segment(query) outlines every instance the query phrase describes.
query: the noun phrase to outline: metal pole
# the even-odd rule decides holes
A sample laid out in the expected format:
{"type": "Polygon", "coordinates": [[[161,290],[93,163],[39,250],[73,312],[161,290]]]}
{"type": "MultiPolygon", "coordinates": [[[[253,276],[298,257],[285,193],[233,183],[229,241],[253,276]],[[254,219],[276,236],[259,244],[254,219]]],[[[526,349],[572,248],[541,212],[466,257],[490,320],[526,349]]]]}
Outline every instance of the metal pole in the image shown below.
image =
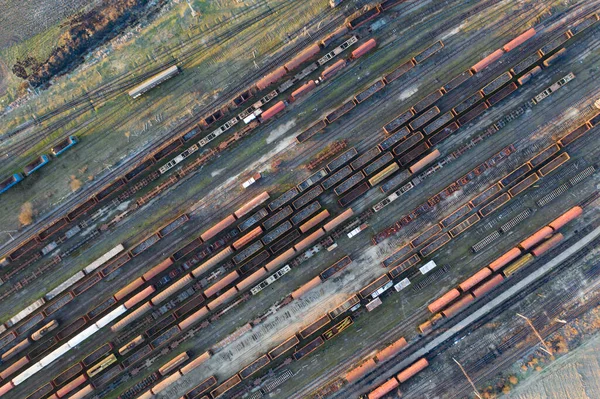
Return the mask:
{"type": "Polygon", "coordinates": [[[458,365],[464,375],[472,387],[476,396],[480,399],[482,399],[482,398],[476,387],[471,379],[468,375],[466,371],[460,363],[454,358],[452,358],[454,362],[458,365]]]}
{"type": "Polygon", "coordinates": [[[518,313],[517,312],[517,316],[518,316],[526,320],[526,321],[533,331],[534,333],[541,343],[543,347],[544,348],[540,348],[549,354],[552,356],[553,354],[551,350],[545,342],[529,318],[518,313]]]}

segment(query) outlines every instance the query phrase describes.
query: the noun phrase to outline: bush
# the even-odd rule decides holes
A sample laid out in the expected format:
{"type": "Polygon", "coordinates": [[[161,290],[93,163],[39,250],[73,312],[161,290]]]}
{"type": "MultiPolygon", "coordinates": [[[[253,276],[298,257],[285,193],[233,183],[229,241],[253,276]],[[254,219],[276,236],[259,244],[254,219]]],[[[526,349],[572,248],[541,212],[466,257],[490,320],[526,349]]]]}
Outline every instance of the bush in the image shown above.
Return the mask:
{"type": "Polygon", "coordinates": [[[31,224],[33,220],[34,213],[32,204],[30,202],[26,202],[21,206],[21,211],[19,215],[19,222],[24,226],[31,224]]]}

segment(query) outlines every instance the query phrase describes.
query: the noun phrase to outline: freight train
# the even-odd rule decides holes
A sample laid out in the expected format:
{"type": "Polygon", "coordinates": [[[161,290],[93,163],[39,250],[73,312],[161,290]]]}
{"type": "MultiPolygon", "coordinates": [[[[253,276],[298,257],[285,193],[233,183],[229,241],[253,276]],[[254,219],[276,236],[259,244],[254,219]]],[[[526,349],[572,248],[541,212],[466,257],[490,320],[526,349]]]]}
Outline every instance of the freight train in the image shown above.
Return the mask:
{"type": "MultiPolygon", "coordinates": [[[[157,236],[151,236],[150,241],[155,242],[157,238],[155,237],[157,236]],[[155,238],[152,238],[153,237],[155,238]]],[[[145,244],[143,245],[142,246],[143,248],[147,247],[147,245],[145,244]]],[[[135,256],[135,252],[136,252],[138,251],[133,251],[134,255],[132,256],[135,256]]],[[[588,127],[589,129],[590,122],[588,122],[588,127]]],[[[146,241],[148,240],[144,240],[144,244],[146,241]]],[[[158,238],[160,238],[159,236],[158,238]]]]}
{"type": "Polygon", "coordinates": [[[530,236],[521,241],[517,246],[508,251],[485,267],[428,305],[428,310],[433,314],[432,318],[419,326],[419,332],[426,333],[432,331],[433,327],[442,320],[453,317],[467,307],[477,299],[483,296],[498,286],[507,278],[511,276],[538,257],[560,244],[564,237],[558,230],[582,215],[583,209],[579,206],[575,206],[564,213],[530,236]]]}
{"type": "Polygon", "coordinates": [[[404,383],[408,380],[413,377],[424,369],[429,366],[429,362],[424,358],[420,358],[408,367],[404,369],[398,374],[379,386],[375,389],[366,395],[361,396],[361,399],[379,399],[383,397],[393,390],[400,386],[400,384],[404,383]]]}
{"type": "MultiPolygon", "coordinates": [[[[352,36],[343,43],[297,74],[293,78],[265,96],[251,106],[216,130],[211,133],[160,168],[159,173],[164,174],[189,156],[244,119],[253,129],[256,125],[252,124],[258,115],[262,114],[262,107],[285,90],[317,69],[357,42],[358,36],[352,36]]],[[[158,152],[135,167],[127,173],[102,189],[87,201],[68,213],[67,217],[52,223],[48,230],[72,221],[91,209],[102,200],[123,187],[154,164],[193,138],[201,131],[200,127],[193,129],[162,148],[158,152]]],[[[239,106],[253,96],[256,91],[264,89],[315,56],[323,48],[327,46],[334,40],[346,34],[348,30],[344,27],[333,33],[324,40],[313,44],[286,63],[282,68],[286,73],[282,74],[269,74],[259,81],[250,89],[245,91],[232,100],[232,105],[239,106]]],[[[16,250],[5,258],[13,260],[27,251],[23,250],[36,247],[41,241],[40,236],[44,234],[44,230],[35,237],[26,242],[23,248],[16,250]]],[[[71,136],[51,149],[53,154],[57,156],[78,142],[76,136],[71,136]]],[[[17,173],[0,183],[0,193],[8,190],[23,179],[23,174],[17,173]]],[[[201,127],[206,128],[219,119],[225,114],[221,109],[202,120],[201,127]]],[[[288,100],[293,101],[300,95],[306,93],[306,87],[302,90],[294,92],[288,100]]]]}
{"type": "MultiPolygon", "coordinates": [[[[0,183],[0,194],[5,192],[28,176],[29,176],[50,162],[51,158],[47,154],[42,154],[23,168],[23,173],[15,173],[10,177],[0,183]]],[[[78,143],[78,139],[74,136],[69,136],[51,149],[50,151],[56,158],[65,151],[78,143]]]]}
{"type": "MultiPolygon", "coordinates": [[[[586,123],[586,129],[581,128],[576,130],[577,134],[577,137],[583,133],[578,131],[584,131],[592,126],[593,126],[596,121],[597,117],[596,117],[586,123]]],[[[150,241],[154,241],[158,238],[155,235],[151,236],[150,241]]],[[[566,137],[573,137],[574,133],[567,136],[566,137]]],[[[385,143],[384,141],[380,146],[380,147],[384,145],[385,143]]],[[[573,140],[574,139],[570,138],[569,140],[573,140]]],[[[389,137],[393,139],[393,136],[389,137]]],[[[145,247],[147,245],[141,245],[145,247]]],[[[565,139],[565,143],[566,141],[568,139],[565,139]]],[[[389,141],[389,140],[390,139],[386,140],[389,141]]],[[[138,251],[133,251],[136,252],[138,251]]]]}
{"type": "MultiPolygon", "coordinates": [[[[379,79],[361,92],[354,96],[352,100],[344,104],[334,111],[330,113],[322,120],[314,124],[296,137],[297,142],[302,143],[306,141],[348,112],[357,105],[361,103],[407,72],[415,66],[442,49],[444,46],[442,41],[438,41],[400,66],[390,73],[379,79]]],[[[374,48],[377,44],[374,39],[370,39],[352,52],[351,57],[347,60],[339,60],[328,68],[323,71],[319,80],[322,82],[329,79],[342,69],[347,66],[349,61],[356,59],[366,54],[374,48]]]]}

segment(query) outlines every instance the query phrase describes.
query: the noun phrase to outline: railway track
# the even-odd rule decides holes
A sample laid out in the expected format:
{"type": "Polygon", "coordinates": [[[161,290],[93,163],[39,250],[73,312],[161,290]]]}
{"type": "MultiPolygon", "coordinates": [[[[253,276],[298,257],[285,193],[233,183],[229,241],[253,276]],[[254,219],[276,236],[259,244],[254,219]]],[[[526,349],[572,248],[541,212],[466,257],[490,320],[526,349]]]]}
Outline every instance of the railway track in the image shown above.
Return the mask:
{"type": "MultiPolygon", "coordinates": [[[[467,365],[465,369],[477,381],[491,378],[493,374],[517,360],[522,354],[523,350],[516,347],[517,343],[526,342],[532,331],[527,327],[523,326],[510,336],[508,340],[498,345],[496,349],[503,355],[508,352],[509,357],[504,357],[490,369],[486,370],[486,356],[480,357],[475,361],[467,363],[470,359],[460,359],[467,365]]],[[[579,289],[585,287],[580,280],[572,281],[565,294],[549,298],[543,306],[537,307],[545,311],[532,320],[544,338],[555,332],[563,326],[559,323],[551,322],[563,312],[563,306],[572,301],[579,292],[579,289]]],[[[507,311],[521,300],[530,295],[575,265],[599,245],[600,239],[588,245],[559,267],[515,297],[503,305],[498,311],[496,315],[491,314],[475,323],[469,331],[475,331],[481,326],[494,319],[497,314],[507,311]]],[[[441,396],[446,392],[451,392],[455,382],[445,379],[442,383],[436,384],[435,389],[426,394],[441,396]]],[[[569,317],[561,315],[561,318],[571,319],[598,305],[597,301],[591,300],[578,307],[576,311],[569,317]]],[[[600,276],[600,268],[597,263],[586,276],[592,281],[600,276]]],[[[431,356],[441,355],[452,346],[452,342],[448,341],[447,346],[438,348],[431,356]]],[[[421,390],[407,392],[407,397],[419,397],[425,393],[421,390]]],[[[469,386],[455,394],[466,394],[471,387],[469,386]]],[[[485,352],[486,347],[479,347],[478,354],[485,352]]],[[[533,347],[537,347],[539,343],[536,341],[533,347]]],[[[545,261],[549,260],[549,256],[545,256],[545,261]]],[[[469,335],[468,331],[464,336],[469,335]]]]}
{"type": "MultiPolygon", "coordinates": [[[[347,367],[352,361],[348,361],[344,366],[337,367],[330,373],[329,373],[315,382],[321,381],[325,381],[331,379],[335,375],[339,374],[340,371],[347,367]]],[[[354,361],[360,359],[361,355],[365,355],[372,351],[372,348],[367,348],[359,355],[353,358],[354,361]]],[[[378,339],[379,343],[380,342],[388,340],[392,337],[393,331],[383,337],[378,339]]],[[[564,103],[569,101],[569,98],[563,98],[560,103],[564,103]]],[[[588,82],[579,82],[581,86],[585,86],[588,82]]],[[[527,123],[525,120],[520,123],[523,125],[527,123]]],[[[303,392],[311,391],[313,389],[307,389],[303,392]]],[[[585,99],[580,102],[581,103],[589,99],[585,99]]],[[[520,128],[516,127],[514,128],[518,130],[520,128]]],[[[317,382],[313,385],[319,385],[317,382]]],[[[397,328],[400,329],[401,327],[397,328]]]]}
{"type": "MultiPolygon", "coordinates": [[[[35,225],[31,225],[15,236],[13,240],[0,246],[0,250],[5,254],[15,249],[19,243],[31,238],[31,233],[49,226],[51,221],[65,215],[67,209],[72,209],[95,191],[97,187],[105,186],[126,171],[130,165],[135,165],[145,158],[147,153],[152,153],[160,149],[169,139],[152,143],[141,149],[130,159],[97,180],[93,186],[87,187],[71,196],[67,201],[57,208],[40,218],[35,225]]],[[[204,108],[199,117],[191,119],[183,123],[173,130],[169,137],[177,137],[189,130],[209,111],[227,104],[234,95],[241,91],[269,70],[294,54],[311,40],[304,39],[272,60],[259,70],[247,75],[244,81],[237,86],[229,89],[221,95],[220,99],[214,100],[204,108]]],[[[315,34],[320,35],[329,28],[335,25],[346,16],[344,15],[321,27],[315,34]]]]}
{"type": "MultiPolygon", "coordinates": [[[[467,336],[478,327],[493,319],[516,303],[523,297],[532,293],[546,282],[580,260],[600,243],[598,236],[576,253],[563,262],[544,277],[535,281],[535,283],[528,286],[517,295],[511,298],[467,327],[455,332],[425,355],[430,359],[443,353],[457,341],[457,333],[462,337],[467,336]]],[[[417,346],[412,345],[400,355],[404,360],[399,363],[389,362],[377,368],[377,376],[366,377],[362,383],[350,386],[345,390],[336,393],[330,399],[334,399],[351,395],[358,396],[360,392],[365,392],[367,386],[376,386],[387,379],[382,376],[392,371],[397,372],[401,364],[407,363],[406,359],[418,352],[422,352],[445,331],[451,331],[465,319],[495,299],[497,296],[488,297],[488,301],[469,308],[469,316],[463,312],[460,317],[452,319],[451,324],[446,323],[436,330],[434,335],[429,335],[420,341],[417,346]]],[[[428,391],[428,387],[420,386],[418,392],[405,392],[420,398],[425,394],[433,394],[440,395],[455,382],[446,380],[441,387],[433,392],[428,391]]],[[[519,283],[519,281],[514,281],[511,287],[519,283]]]]}
{"type": "MultiPolygon", "coordinates": [[[[178,45],[157,54],[159,58],[165,58],[160,65],[148,69],[149,62],[144,62],[123,74],[88,92],[54,109],[34,118],[35,124],[39,125],[48,120],[80,105],[87,105],[86,110],[93,109],[93,101],[99,101],[104,102],[128,89],[133,87],[164,69],[179,62],[195,58],[200,54],[193,54],[202,48],[206,48],[212,45],[219,45],[218,41],[231,36],[229,31],[220,34],[209,41],[200,45],[197,44],[186,50],[187,46],[216,32],[232,21],[230,21],[212,26],[205,32],[195,34],[182,41],[178,45]],[[188,51],[187,55],[181,58],[174,57],[177,51],[188,51]]],[[[248,14],[262,6],[267,6],[266,14],[270,15],[280,10],[282,3],[272,8],[268,5],[267,1],[263,0],[260,4],[251,7],[244,13],[248,14]]],[[[0,137],[0,144],[21,132],[25,127],[14,130],[0,137]]],[[[263,14],[248,22],[254,24],[264,19],[263,14]]],[[[234,35],[242,31],[242,24],[233,30],[234,35]]],[[[234,17],[237,19],[245,15],[241,14],[234,17]]]]}

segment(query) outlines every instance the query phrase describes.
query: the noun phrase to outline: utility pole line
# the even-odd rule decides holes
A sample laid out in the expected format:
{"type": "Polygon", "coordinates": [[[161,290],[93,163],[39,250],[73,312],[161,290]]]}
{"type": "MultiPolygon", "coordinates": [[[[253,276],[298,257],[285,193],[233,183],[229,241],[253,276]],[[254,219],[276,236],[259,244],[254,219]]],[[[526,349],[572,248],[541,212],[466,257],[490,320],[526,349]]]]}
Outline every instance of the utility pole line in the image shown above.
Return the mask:
{"type": "Polygon", "coordinates": [[[518,313],[516,315],[522,318],[526,321],[533,331],[534,333],[541,343],[543,347],[541,349],[548,353],[551,356],[553,356],[552,350],[548,346],[543,339],[529,318],[518,313]]]}
{"type": "Polygon", "coordinates": [[[460,363],[453,357],[452,359],[459,367],[472,387],[476,396],[480,399],[482,399],[482,398],[476,387],[471,379],[468,375],[466,371],[460,363]]]}

